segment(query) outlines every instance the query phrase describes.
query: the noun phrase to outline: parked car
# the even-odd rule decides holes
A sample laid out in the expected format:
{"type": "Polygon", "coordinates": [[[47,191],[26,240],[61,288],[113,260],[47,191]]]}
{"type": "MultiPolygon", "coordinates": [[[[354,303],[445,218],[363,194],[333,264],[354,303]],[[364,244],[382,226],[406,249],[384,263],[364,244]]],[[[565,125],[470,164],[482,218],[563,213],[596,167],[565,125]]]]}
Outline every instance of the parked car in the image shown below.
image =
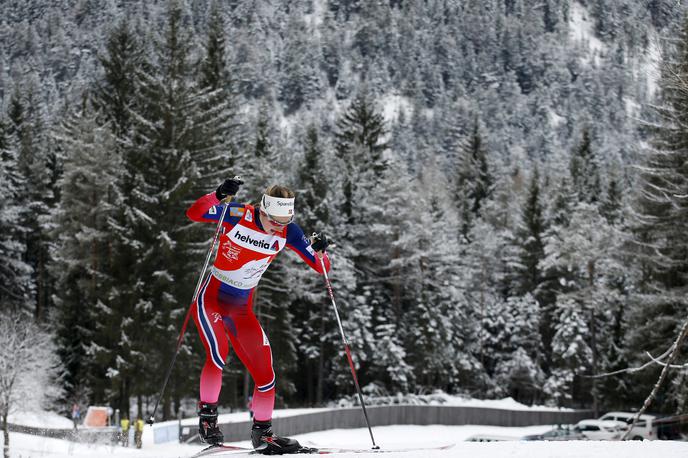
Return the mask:
{"type": "Polygon", "coordinates": [[[582,420],[575,425],[588,440],[620,440],[628,427],[626,423],[618,421],[606,420],[604,421],[592,419],[582,420]]]}
{"type": "Polygon", "coordinates": [[[487,442],[508,441],[516,441],[520,438],[512,436],[507,436],[492,434],[478,434],[470,436],[465,441],[474,442],[487,442]]]}
{"type": "Polygon", "coordinates": [[[667,440],[688,441],[688,414],[684,414],[682,415],[678,415],[666,417],[658,418],[653,422],[656,427],[656,437],[660,440],[667,440]]]}
{"type": "MultiPolygon", "coordinates": [[[[657,439],[657,428],[655,424],[656,417],[651,415],[641,415],[629,434],[628,438],[634,440],[652,440],[657,439]]],[[[631,424],[636,414],[631,412],[615,412],[617,411],[607,413],[598,419],[604,421],[608,420],[619,421],[623,422],[629,425],[631,424]]]]}
{"type": "Polygon", "coordinates": [[[541,434],[529,435],[522,437],[522,440],[529,441],[535,440],[548,441],[582,440],[586,440],[588,438],[583,435],[578,427],[574,425],[557,425],[550,430],[541,434]]]}

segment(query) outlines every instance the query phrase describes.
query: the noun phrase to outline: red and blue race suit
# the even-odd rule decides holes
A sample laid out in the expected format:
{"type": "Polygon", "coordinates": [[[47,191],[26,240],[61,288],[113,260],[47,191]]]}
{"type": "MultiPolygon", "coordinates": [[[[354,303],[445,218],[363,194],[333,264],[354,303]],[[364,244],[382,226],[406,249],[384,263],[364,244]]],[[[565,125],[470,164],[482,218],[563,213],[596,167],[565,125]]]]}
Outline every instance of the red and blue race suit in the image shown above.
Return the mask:
{"type": "MultiPolygon", "coordinates": [[[[278,233],[270,234],[264,230],[255,207],[247,204],[230,203],[224,217],[218,250],[210,275],[204,280],[197,300],[193,305],[192,311],[195,323],[206,351],[206,360],[201,374],[200,387],[200,401],[210,403],[217,402],[221,388],[222,370],[229,353],[229,342],[237,355],[252,376],[254,382],[253,407],[255,419],[259,421],[271,420],[274,405],[276,380],[272,365],[272,356],[270,344],[253,311],[253,293],[261,277],[277,254],[286,247],[297,253],[310,267],[322,274],[322,266],[301,228],[292,221],[278,233]]],[[[223,208],[214,192],[199,198],[187,211],[187,216],[193,221],[218,223],[223,208]]],[[[329,271],[330,261],[324,253],[325,268],[329,271]]]]}

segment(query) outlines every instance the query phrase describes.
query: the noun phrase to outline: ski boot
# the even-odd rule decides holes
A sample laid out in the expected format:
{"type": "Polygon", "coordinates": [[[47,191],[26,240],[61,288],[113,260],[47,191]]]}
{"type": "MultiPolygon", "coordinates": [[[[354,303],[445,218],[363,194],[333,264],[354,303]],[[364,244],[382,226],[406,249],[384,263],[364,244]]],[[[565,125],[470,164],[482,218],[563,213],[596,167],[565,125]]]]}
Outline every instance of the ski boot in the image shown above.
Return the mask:
{"type": "Polygon", "coordinates": [[[223,444],[223,435],[217,425],[217,403],[209,403],[199,402],[198,408],[199,420],[199,434],[201,441],[213,445],[223,444]]]}
{"type": "Polygon", "coordinates": [[[252,444],[256,452],[265,455],[277,455],[299,453],[302,448],[299,442],[293,439],[281,437],[273,434],[271,421],[262,422],[254,420],[251,434],[252,444]]]}

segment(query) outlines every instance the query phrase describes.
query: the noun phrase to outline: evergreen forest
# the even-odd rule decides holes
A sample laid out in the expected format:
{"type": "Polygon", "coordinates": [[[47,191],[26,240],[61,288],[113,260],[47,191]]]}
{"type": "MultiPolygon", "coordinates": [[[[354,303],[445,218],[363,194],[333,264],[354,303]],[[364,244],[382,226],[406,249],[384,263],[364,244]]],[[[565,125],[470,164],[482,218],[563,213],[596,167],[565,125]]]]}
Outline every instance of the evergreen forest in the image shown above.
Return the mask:
{"type": "MultiPolygon", "coordinates": [[[[622,371],[665,357],[688,315],[688,8],[673,0],[0,0],[0,314],[33,321],[52,334],[60,368],[58,406],[66,413],[73,403],[107,405],[145,417],[159,392],[215,228],[189,221],[184,212],[194,201],[236,174],[245,178],[237,201],[256,203],[268,184],[282,183],[296,191],[296,220],[306,234],[321,230],[333,239],[331,280],[364,393],[372,397],[443,392],[486,398],[512,397],[519,402],[601,410],[639,408],[662,370],[661,361],[638,371],[622,371]]],[[[275,260],[258,287],[254,307],[271,342],[277,382],[277,407],[323,405],[355,394],[339,330],[323,280],[288,249],[275,260]]],[[[158,414],[168,419],[197,397],[204,351],[193,325],[189,327],[158,414]]],[[[685,343],[651,410],[670,413],[688,411],[688,347],[685,343]]],[[[227,409],[244,407],[253,383],[231,350],[219,402],[227,409]]]]}

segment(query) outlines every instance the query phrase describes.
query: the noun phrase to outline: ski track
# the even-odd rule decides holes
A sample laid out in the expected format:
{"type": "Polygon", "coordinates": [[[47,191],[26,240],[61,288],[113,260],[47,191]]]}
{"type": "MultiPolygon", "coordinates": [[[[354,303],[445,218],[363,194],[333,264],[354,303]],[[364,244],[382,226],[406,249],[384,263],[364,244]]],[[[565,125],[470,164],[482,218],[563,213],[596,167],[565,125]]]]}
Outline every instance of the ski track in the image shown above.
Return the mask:
{"type": "MultiPolygon", "coordinates": [[[[522,428],[512,428],[481,426],[413,426],[405,425],[374,428],[375,439],[382,449],[397,450],[408,448],[431,447],[455,443],[453,448],[446,450],[426,450],[398,451],[380,454],[373,451],[360,453],[337,453],[326,456],[346,458],[386,457],[393,458],[411,457],[426,458],[470,457],[471,458],[611,458],[617,455],[626,458],[643,458],[652,457],[671,458],[688,457],[688,442],[654,441],[605,442],[599,441],[543,442],[510,441],[504,442],[465,442],[466,438],[476,434],[510,436],[516,438],[525,434],[531,434],[547,430],[549,426],[538,426],[522,428]]],[[[190,458],[205,446],[170,443],[156,445],[147,444],[140,450],[115,446],[77,444],[62,440],[42,438],[16,433],[11,433],[10,458],[68,458],[102,457],[125,458],[133,457],[144,458],[190,458]]],[[[367,429],[342,429],[311,433],[295,436],[303,445],[368,450],[371,444],[367,429]]],[[[250,456],[245,453],[214,454],[213,457],[250,456]]],[[[231,444],[248,448],[248,441],[231,444]]]]}

